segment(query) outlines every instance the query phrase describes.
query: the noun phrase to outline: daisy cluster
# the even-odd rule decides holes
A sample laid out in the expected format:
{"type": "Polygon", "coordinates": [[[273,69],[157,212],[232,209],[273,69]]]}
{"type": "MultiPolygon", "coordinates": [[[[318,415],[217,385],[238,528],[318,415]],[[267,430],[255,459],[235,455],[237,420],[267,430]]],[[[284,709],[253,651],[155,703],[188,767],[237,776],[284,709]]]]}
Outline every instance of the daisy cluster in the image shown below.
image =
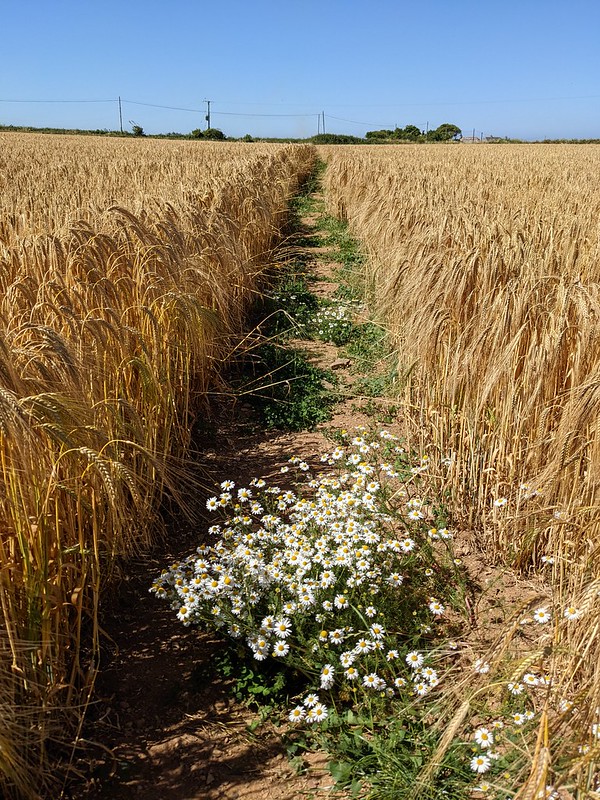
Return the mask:
{"type": "Polygon", "coordinates": [[[311,327],[315,336],[321,340],[339,345],[346,344],[350,339],[353,329],[353,316],[356,309],[345,303],[322,307],[313,316],[311,320],[311,327]]]}
{"type": "Polygon", "coordinates": [[[314,478],[307,463],[295,457],[283,471],[296,470],[298,479],[293,490],[269,485],[262,479],[252,479],[247,487],[236,487],[232,481],[223,481],[220,494],[208,499],[206,507],[222,514],[223,520],[209,528],[210,541],[160,575],[150,590],[159,597],[166,598],[184,625],[198,624],[216,629],[237,641],[243,641],[256,661],[276,658],[305,676],[314,690],[289,714],[292,722],[317,722],[327,717],[329,708],[316,693],[358,701],[364,694],[390,698],[400,693],[416,700],[426,695],[440,682],[430,652],[415,648],[446,608],[432,589],[446,583],[440,577],[444,568],[427,531],[435,530],[438,550],[444,550],[451,535],[445,528],[432,528],[424,502],[410,493],[411,486],[399,482],[401,468],[406,475],[406,454],[389,431],[370,434],[361,428],[353,438],[347,433],[340,444],[320,459],[327,469],[323,476],[314,478]]]}

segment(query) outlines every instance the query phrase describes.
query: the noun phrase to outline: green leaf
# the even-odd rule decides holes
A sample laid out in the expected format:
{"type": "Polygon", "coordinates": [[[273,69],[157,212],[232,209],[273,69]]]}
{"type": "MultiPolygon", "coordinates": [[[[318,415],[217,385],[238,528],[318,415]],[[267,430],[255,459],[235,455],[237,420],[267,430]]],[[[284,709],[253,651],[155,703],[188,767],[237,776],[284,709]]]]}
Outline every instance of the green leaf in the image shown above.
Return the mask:
{"type": "Polygon", "coordinates": [[[330,772],[336,783],[343,784],[347,784],[350,779],[352,771],[352,764],[345,761],[334,761],[329,763],[328,767],[330,772]]]}

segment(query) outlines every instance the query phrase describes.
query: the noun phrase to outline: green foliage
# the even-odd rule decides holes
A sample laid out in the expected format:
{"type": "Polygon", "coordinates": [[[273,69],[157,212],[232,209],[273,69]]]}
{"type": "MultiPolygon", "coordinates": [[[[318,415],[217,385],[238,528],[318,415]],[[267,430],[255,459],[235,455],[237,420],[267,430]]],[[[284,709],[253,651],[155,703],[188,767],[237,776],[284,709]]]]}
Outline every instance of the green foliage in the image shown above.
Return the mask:
{"type": "Polygon", "coordinates": [[[393,131],[389,129],[380,129],[382,130],[367,131],[365,135],[367,139],[372,140],[383,140],[392,138],[393,135],[393,131]]]}
{"type": "Polygon", "coordinates": [[[454,124],[444,123],[435,129],[427,132],[427,141],[439,141],[437,142],[449,141],[453,139],[457,140],[461,137],[462,133],[460,128],[454,124]]]}
{"type": "Polygon", "coordinates": [[[212,128],[208,128],[204,133],[203,138],[207,140],[224,141],[226,138],[225,134],[220,129],[212,128]]]}
{"type": "Polygon", "coordinates": [[[143,127],[137,124],[133,124],[132,127],[132,132],[133,136],[137,137],[141,137],[146,136],[144,132],[143,127]]]}
{"type": "Polygon", "coordinates": [[[357,327],[355,335],[346,348],[346,352],[355,362],[356,371],[370,374],[378,363],[383,362],[389,353],[389,338],[387,332],[380,326],[372,322],[367,322],[357,327]]]}
{"type": "Polygon", "coordinates": [[[311,318],[318,307],[318,300],[308,287],[305,276],[291,273],[282,278],[275,290],[263,298],[261,313],[265,320],[262,326],[263,333],[268,336],[272,336],[276,334],[303,333],[311,318]]]}
{"type": "Polygon", "coordinates": [[[276,702],[285,704],[290,691],[294,691],[297,678],[293,670],[287,669],[285,665],[272,659],[260,664],[250,657],[246,649],[233,647],[230,643],[213,657],[210,667],[214,674],[229,683],[231,694],[239,701],[259,709],[276,702]]]}
{"type": "Polygon", "coordinates": [[[329,133],[321,133],[323,134],[318,134],[310,138],[310,142],[317,144],[364,144],[364,139],[355,136],[329,133]]]}
{"type": "Polygon", "coordinates": [[[318,228],[326,232],[325,243],[336,248],[332,254],[332,259],[340,263],[341,267],[338,271],[338,277],[343,281],[353,283],[358,292],[362,294],[359,288],[365,258],[357,242],[351,234],[348,228],[347,222],[336,218],[324,215],[318,222],[318,228]]]}
{"type": "Polygon", "coordinates": [[[310,364],[305,355],[298,351],[272,342],[267,342],[256,349],[246,360],[246,371],[238,391],[257,411],[265,427],[291,431],[309,430],[331,417],[331,410],[336,398],[334,393],[325,386],[325,381],[331,386],[336,379],[332,374],[310,364]]]}
{"type": "MultiPolygon", "coordinates": [[[[376,713],[355,714],[351,709],[332,714],[319,728],[311,732],[313,740],[330,754],[329,770],[339,788],[350,792],[351,797],[369,798],[373,800],[399,800],[413,796],[423,768],[435,750],[438,734],[430,725],[431,720],[415,704],[395,702],[389,715],[380,716],[376,713]]],[[[464,745],[455,742],[446,752],[433,781],[419,785],[418,800],[463,800],[469,795],[464,792],[473,783],[473,774],[469,769],[464,757],[464,745]]]]}
{"type": "Polygon", "coordinates": [[[198,129],[194,129],[191,133],[191,137],[197,139],[211,140],[222,141],[226,139],[225,135],[220,129],[212,128],[207,128],[206,130],[198,129]]]}
{"type": "Polygon", "coordinates": [[[308,328],[308,332],[313,338],[332,343],[339,347],[348,344],[355,334],[355,326],[352,319],[354,310],[349,303],[322,303],[321,306],[311,318],[308,328]]]}
{"type": "Polygon", "coordinates": [[[402,129],[396,128],[395,133],[395,138],[402,139],[408,141],[419,141],[422,135],[422,133],[419,128],[413,125],[408,125],[402,129]]]}
{"type": "Polygon", "coordinates": [[[461,129],[456,125],[449,123],[443,123],[438,128],[430,130],[426,134],[414,125],[410,124],[402,128],[397,127],[393,130],[389,129],[384,129],[366,132],[366,140],[373,142],[415,142],[434,141],[441,142],[461,138],[461,129]]]}
{"type": "MultiPolygon", "coordinates": [[[[332,407],[337,398],[333,389],[336,379],[332,374],[311,364],[304,353],[284,344],[292,335],[308,337],[313,318],[319,307],[318,299],[309,289],[305,272],[296,260],[280,267],[272,290],[265,293],[253,312],[260,334],[266,340],[247,353],[242,362],[242,374],[233,388],[255,408],[265,427],[293,431],[311,429],[330,418],[332,407]]],[[[299,207],[297,202],[290,205],[290,235],[298,243],[299,207]]],[[[313,191],[318,182],[323,165],[317,164],[304,189],[298,195],[307,198],[306,191],[313,191]]]]}

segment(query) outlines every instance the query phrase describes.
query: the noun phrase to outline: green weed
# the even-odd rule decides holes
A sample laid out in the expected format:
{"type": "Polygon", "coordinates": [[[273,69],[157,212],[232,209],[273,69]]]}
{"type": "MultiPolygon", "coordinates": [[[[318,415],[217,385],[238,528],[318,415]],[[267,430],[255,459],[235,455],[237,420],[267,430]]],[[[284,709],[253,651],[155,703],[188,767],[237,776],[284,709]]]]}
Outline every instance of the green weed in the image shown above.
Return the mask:
{"type": "Polygon", "coordinates": [[[237,393],[244,396],[255,409],[265,427],[291,431],[308,430],[331,417],[331,409],[336,399],[335,393],[324,386],[325,380],[330,386],[337,380],[333,374],[310,364],[305,355],[296,349],[286,348],[274,342],[265,342],[247,357],[244,375],[237,393]]]}
{"type": "Polygon", "coordinates": [[[284,277],[270,294],[266,295],[262,303],[261,312],[264,320],[261,329],[265,336],[286,335],[303,335],[318,309],[318,301],[315,295],[309,289],[306,278],[302,275],[290,274],[284,277]]]}

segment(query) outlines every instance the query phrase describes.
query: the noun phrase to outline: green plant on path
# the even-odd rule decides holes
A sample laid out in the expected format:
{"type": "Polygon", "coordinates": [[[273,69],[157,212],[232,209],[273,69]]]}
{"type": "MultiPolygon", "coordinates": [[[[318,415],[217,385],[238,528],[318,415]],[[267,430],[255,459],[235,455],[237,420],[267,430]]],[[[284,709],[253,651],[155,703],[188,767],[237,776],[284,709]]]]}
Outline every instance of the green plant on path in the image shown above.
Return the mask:
{"type": "MultiPolygon", "coordinates": [[[[220,516],[208,530],[209,538],[190,557],[162,572],[151,591],[170,602],[178,619],[186,625],[197,624],[220,633],[233,647],[236,657],[225,661],[235,692],[251,696],[254,704],[263,699],[291,724],[288,740],[327,744],[339,783],[368,785],[388,758],[385,749],[401,747],[395,759],[416,776],[436,740],[431,728],[440,685],[453,671],[454,652],[444,639],[443,618],[452,603],[461,614],[460,572],[451,555],[452,534],[431,511],[435,504],[420,494],[422,459],[416,467],[392,434],[359,429],[354,436],[342,433],[342,442],[321,457],[322,475],[297,456],[281,472],[295,474],[294,489],[285,489],[254,477],[242,488],[223,480],[218,494],[207,500],[207,508],[220,516]],[[267,667],[268,681],[260,678],[263,664],[267,667]],[[288,693],[282,705],[281,691],[288,693]]],[[[454,748],[448,750],[448,786],[466,772],[453,765],[454,748]]]]}

